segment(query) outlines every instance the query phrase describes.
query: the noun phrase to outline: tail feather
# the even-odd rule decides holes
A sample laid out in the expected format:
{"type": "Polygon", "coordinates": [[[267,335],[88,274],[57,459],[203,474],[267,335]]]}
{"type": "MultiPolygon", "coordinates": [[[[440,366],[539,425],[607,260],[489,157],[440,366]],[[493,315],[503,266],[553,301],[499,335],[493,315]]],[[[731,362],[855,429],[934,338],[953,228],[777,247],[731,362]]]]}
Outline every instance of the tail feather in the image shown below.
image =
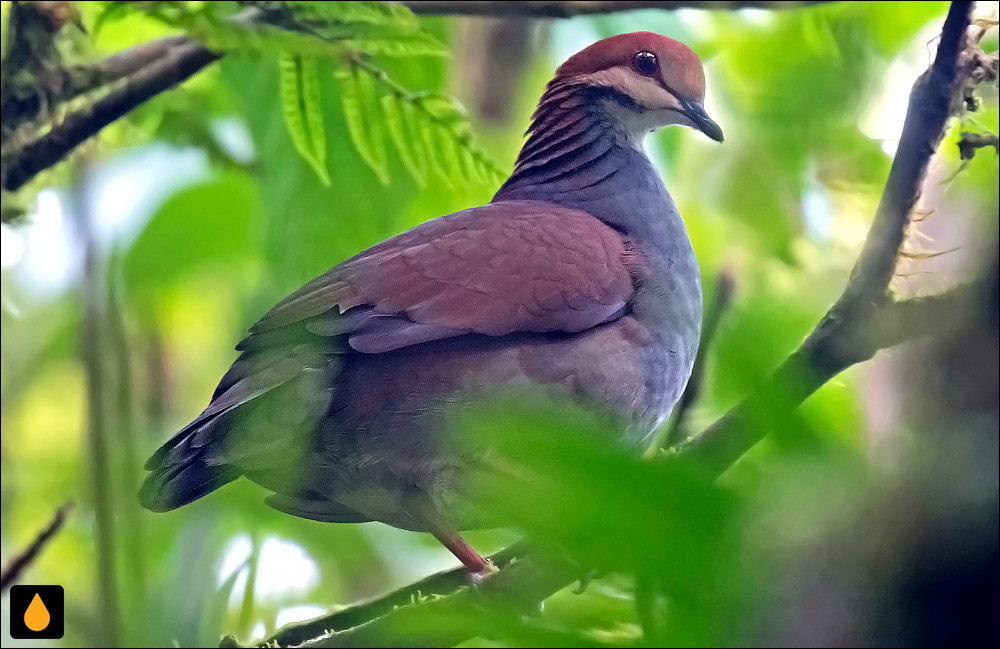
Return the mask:
{"type": "Polygon", "coordinates": [[[198,455],[181,464],[162,465],[155,467],[145,480],[139,491],[139,500],[144,508],[157,512],[163,512],[178,508],[200,498],[241,476],[240,471],[230,466],[211,466],[204,462],[198,455]]]}
{"type": "Polygon", "coordinates": [[[196,418],[157,450],[146,463],[145,468],[150,471],[139,491],[139,500],[143,507],[159,512],[172,510],[200,498],[250,471],[285,461],[291,451],[308,443],[312,428],[325,411],[329,400],[329,391],[325,389],[335,368],[328,368],[327,354],[313,346],[298,344],[282,349],[245,351],[222,379],[208,407],[196,418]]]}

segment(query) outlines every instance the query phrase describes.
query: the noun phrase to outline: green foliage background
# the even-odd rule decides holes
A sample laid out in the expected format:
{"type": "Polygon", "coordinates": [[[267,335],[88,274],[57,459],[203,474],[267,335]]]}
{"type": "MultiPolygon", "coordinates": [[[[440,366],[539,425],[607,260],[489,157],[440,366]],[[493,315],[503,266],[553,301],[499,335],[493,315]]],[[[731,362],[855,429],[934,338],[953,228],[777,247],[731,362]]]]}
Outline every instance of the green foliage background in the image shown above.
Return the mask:
{"type": "MultiPolygon", "coordinates": [[[[378,594],[454,563],[429,536],[370,525],[325,525],[283,515],[261,504],[262,490],[241,481],[172,514],[155,515],[140,509],[135,497],[142,460],[203,407],[246,328],[274,302],[345,257],[429,218],[488,201],[514,159],[534,103],[559,59],[599,37],[641,29],[668,34],[691,45],[707,61],[710,111],[727,133],[723,147],[684,129],[667,129],[647,143],[688,224],[710,300],[715,278],[726,268],[736,277],[736,295],[709,356],[708,377],[688,429],[698,431],[749,392],[809,331],[844,286],[892,160],[871,123],[900,124],[910,82],[926,65],[947,5],[939,2],[842,3],[786,11],[640,11],[537,25],[537,43],[510,96],[511,118],[503,123],[481,119],[457,72],[465,61],[467,19],[413,17],[399,8],[394,32],[369,14],[380,3],[358,3],[357,21],[372,28],[365,42],[330,35],[322,47],[304,39],[262,33],[259,42],[215,19],[168,12],[156,17],[95,3],[79,3],[91,35],[73,35],[68,57],[96,57],[182,28],[239,51],[108,128],[80,157],[37,180],[38,206],[19,222],[3,224],[4,236],[23,242],[57,198],[74,261],[83,248],[71,214],[90,204],[90,220],[117,198],[135,203],[124,226],[103,237],[99,252],[102,340],[81,340],[84,277],[75,261],[67,283],[46,294],[25,267],[33,248],[2,268],[2,540],[4,557],[22,547],[66,498],[80,506],[25,578],[31,583],[61,583],[67,591],[67,645],[212,645],[223,632],[258,639],[275,631],[279,613],[308,603],[328,608],[378,594]],[[97,572],[82,346],[97,345],[104,360],[114,528],[114,576],[97,572]],[[186,180],[157,191],[105,187],[101,200],[80,199],[151,147],[176,153],[157,168],[187,163],[186,180]],[[121,613],[115,620],[98,603],[97,588],[113,578],[121,613]],[[315,571],[275,573],[274,565],[311,565],[315,571]],[[451,94],[469,107],[470,128],[451,94]]],[[[795,577],[902,484],[909,468],[939,447],[922,442],[920,427],[884,395],[905,395],[905,377],[892,376],[893,352],[826,385],[714,488],[661,472],[590,442],[585,425],[559,423],[548,413],[485,412],[468,422],[469,432],[490,421],[544,481],[500,502],[528,529],[565,542],[583,559],[607,571],[581,594],[560,592],[533,623],[563,635],[534,637],[550,643],[583,641],[628,644],[641,635],[630,572],[648,573],[671,602],[661,641],[679,645],[730,645],[786,639],[795,577]],[[551,508],[553,515],[540,524],[531,513],[551,508]],[[549,445],[562,432],[572,445],[549,445]]],[[[977,239],[995,235],[998,160],[986,150],[957,175],[956,133],[973,128],[998,131],[996,94],[947,138],[931,175],[933,219],[958,218],[966,237],[952,257],[968,267],[979,251],[977,239]]],[[[499,549],[518,531],[471,532],[467,538],[483,552],[499,549]]],[[[876,594],[892,589],[896,554],[869,576],[876,594]]],[[[470,641],[470,646],[505,646],[527,642],[514,632],[470,641]]],[[[978,498],[995,498],[995,483],[973,485],[978,498]]],[[[944,267],[906,269],[947,279],[944,267]]],[[[664,603],[646,597],[646,611],[664,603]]]]}

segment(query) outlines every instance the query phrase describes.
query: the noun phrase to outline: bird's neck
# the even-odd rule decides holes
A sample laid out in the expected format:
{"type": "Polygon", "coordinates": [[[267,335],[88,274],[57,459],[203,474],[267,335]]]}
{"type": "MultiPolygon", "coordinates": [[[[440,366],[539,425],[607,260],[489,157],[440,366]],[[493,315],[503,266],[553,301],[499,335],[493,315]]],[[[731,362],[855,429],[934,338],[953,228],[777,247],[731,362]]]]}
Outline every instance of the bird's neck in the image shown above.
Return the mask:
{"type": "Polygon", "coordinates": [[[628,110],[595,90],[552,83],[542,97],[513,173],[494,198],[494,202],[508,200],[542,200],[585,211],[623,232],[635,237],[660,239],[680,235],[687,238],[673,202],[658,173],[642,149],[642,136],[628,131],[620,115],[612,112],[628,110]]]}
{"type": "Polygon", "coordinates": [[[648,272],[631,306],[652,329],[659,332],[678,356],[677,361],[690,366],[698,343],[702,307],[699,267],[684,223],[657,170],[641,148],[642,133],[629,133],[625,107],[612,103],[613,99],[550,86],[534,116],[528,139],[520,154],[513,174],[495,196],[494,202],[510,200],[539,200],[585,211],[621,232],[641,254],[648,272]]]}

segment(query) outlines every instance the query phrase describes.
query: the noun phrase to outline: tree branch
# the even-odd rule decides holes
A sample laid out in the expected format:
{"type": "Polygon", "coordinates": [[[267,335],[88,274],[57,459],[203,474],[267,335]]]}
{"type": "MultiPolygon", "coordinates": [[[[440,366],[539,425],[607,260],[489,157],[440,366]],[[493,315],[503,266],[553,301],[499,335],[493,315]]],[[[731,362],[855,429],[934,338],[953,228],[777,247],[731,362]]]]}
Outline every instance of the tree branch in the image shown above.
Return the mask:
{"type": "Polygon", "coordinates": [[[959,55],[964,48],[973,2],[953,2],[944,24],[937,53],[931,68],[918,78],[912,89],[899,145],[872,225],[860,256],[851,274],[850,284],[832,311],[854,308],[864,301],[879,301],[888,297],[888,287],[905,234],[910,212],[920,195],[921,185],[931,157],[943,137],[945,125],[955,105],[960,66],[959,55]]]}
{"type": "MultiPolygon", "coordinates": [[[[800,347],[783,362],[760,388],[700,434],[657,461],[688,461],[706,468],[714,475],[721,474],[767,433],[774,418],[789,412],[844,368],[872,357],[876,350],[916,338],[943,333],[942,328],[967,313],[983,290],[978,282],[929,297],[894,301],[888,290],[911,211],[916,202],[929,161],[941,139],[960,85],[959,62],[972,9],[971,2],[952,2],[932,67],[914,83],[900,141],[870,233],[844,292],[800,347]]],[[[347,621],[364,617],[358,606],[300,625],[299,629],[330,629],[334,632],[302,643],[304,647],[387,646],[401,642],[427,646],[450,646],[486,631],[498,603],[513,601],[521,606],[540,601],[579,577],[579,569],[532,555],[516,562],[484,580],[478,589],[459,589],[446,596],[401,607],[356,626],[337,631],[347,621]],[[483,602],[491,602],[490,616],[476,613],[483,602]]],[[[300,640],[302,636],[286,636],[284,629],[272,638],[272,642],[300,640]]],[[[456,571],[432,578],[453,586],[456,571]]],[[[411,595],[413,587],[396,592],[411,595]]]]}
{"type": "MultiPolygon", "coordinates": [[[[378,598],[357,604],[315,619],[287,625],[258,646],[291,646],[300,644],[328,633],[347,630],[384,615],[399,607],[403,607],[418,601],[449,594],[468,586],[468,571],[462,567],[435,574],[378,598]]],[[[495,567],[503,569],[528,552],[528,545],[521,541],[489,557],[495,567]]],[[[231,636],[227,637],[220,646],[239,646],[231,636]]]]}
{"type": "Polygon", "coordinates": [[[770,9],[782,9],[813,5],[822,2],[740,1],[712,1],[708,0],[666,1],[599,1],[579,0],[545,1],[501,0],[448,1],[416,0],[403,3],[416,14],[431,15],[498,16],[525,16],[541,18],[568,18],[573,16],[603,14],[642,9],[676,10],[686,8],[717,10],[733,10],[747,8],[770,9]]]}
{"type": "Polygon", "coordinates": [[[6,191],[16,191],[37,174],[60,161],[81,143],[154,96],[185,80],[222,56],[192,41],[188,41],[169,48],[164,55],[127,77],[123,86],[112,91],[88,108],[69,115],[65,120],[34,140],[21,144],[13,144],[3,151],[0,172],[0,183],[6,191]]]}
{"type": "Polygon", "coordinates": [[[48,75],[59,79],[48,84],[50,88],[44,98],[41,92],[33,92],[25,96],[6,96],[2,104],[4,129],[10,130],[38,117],[43,109],[43,104],[68,101],[93,90],[115,83],[168,56],[172,49],[191,42],[187,37],[178,35],[161,38],[120,51],[96,63],[81,64],[53,71],[48,75]]]}
{"type": "Polygon", "coordinates": [[[968,315],[970,308],[985,292],[977,281],[934,296],[887,302],[862,314],[861,319],[848,321],[824,320],[829,323],[822,334],[812,335],[776,369],[769,379],[752,394],[697,436],[677,447],[677,454],[684,460],[703,466],[715,476],[723,473],[773,428],[776,420],[793,409],[842,370],[872,356],[876,350],[891,347],[910,340],[944,334],[968,315]]]}
{"type": "Polygon", "coordinates": [[[301,643],[300,647],[377,647],[406,645],[443,647],[453,646],[469,638],[500,628],[503,622],[536,610],[539,603],[580,577],[581,569],[568,561],[551,555],[532,554],[511,564],[486,579],[476,588],[465,587],[446,597],[430,598],[413,605],[395,608],[386,614],[340,632],[336,632],[301,643]]]}
{"type": "Polygon", "coordinates": [[[70,2],[15,2],[11,3],[9,8],[3,57],[0,61],[0,105],[3,115],[3,130],[2,137],[6,138],[18,121],[19,106],[22,101],[33,102],[36,115],[46,100],[42,97],[56,91],[59,87],[61,78],[52,72],[61,69],[61,56],[56,44],[56,37],[66,23],[78,21],[79,15],[74,4],[70,2]]]}
{"type": "Polygon", "coordinates": [[[958,143],[958,147],[960,152],[960,158],[964,161],[971,160],[975,156],[977,149],[988,147],[993,147],[996,154],[1000,154],[1000,139],[997,135],[990,133],[963,132],[958,143]]]}
{"type": "Polygon", "coordinates": [[[75,505],[71,502],[67,502],[57,509],[49,523],[22,552],[14,556],[8,563],[0,574],[0,593],[4,593],[16,582],[22,571],[34,561],[41,551],[62,527],[68,515],[75,505]]]}

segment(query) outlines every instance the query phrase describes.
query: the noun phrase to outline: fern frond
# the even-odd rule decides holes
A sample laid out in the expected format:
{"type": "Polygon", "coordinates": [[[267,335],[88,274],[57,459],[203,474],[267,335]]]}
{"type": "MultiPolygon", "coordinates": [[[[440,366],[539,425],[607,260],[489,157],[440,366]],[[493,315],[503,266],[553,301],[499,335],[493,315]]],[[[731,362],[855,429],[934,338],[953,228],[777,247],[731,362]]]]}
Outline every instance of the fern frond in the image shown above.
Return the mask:
{"type": "Polygon", "coordinates": [[[395,147],[404,166],[420,187],[426,184],[426,174],[415,156],[410,133],[406,119],[404,106],[397,96],[390,94],[386,94],[382,98],[383,115],[385,119],[385,123],[395,147]]]}
{"type": "MultiPolygon", "coordinates": [[[[401,113],[406,115],[412,128],[408,138],[404,139],[392,129],[400,130],[398,123],[394,124],[395,117],[386,110],[387,122],[386,126],[397,147],[401,150],[400,157],[404,165],[419,184],[424,176],[413,173],[411,166],[417,167],[416,158],[426,158],[431,164],[419,164],[420,169],[430,167],[450,186],[458,179],[464,179],[468,184],[483,181],[500,183],[506,176],[487,155],[473,143],[470,123],[464,109],[450,97],[439,93],[413,93],[396,83],[383,70],[364,58],[356,56],[349,60],[356,76],[371,78],[383,91],[382,105],[392,104],[402,107],[401,113]],[[411,148],[414,160],[408,160],[401,148],[411,148]]],[[[345,104],[345,114],[351,108],[345,104]]]]}
{"type": "Polygon", "coordinates": [[[296,150],[307,161],[317,174],[323,184],[327,186],[331,184],[326,165],[327,145],[319,89],[316,61],[282,53],[279,57],[279,77],[282,112],[285,124],[296,150]]]}
{"type": "Polygon", "coordinates": [[[389,176],[380,124],[370,111],[372,105],[378,103],[371,77],[362,73],[353,65],[346,69],[337,71],[336,75],[341,84],[342,102],[345,119],[352,142],[362,159],[376,175],[382,184],[388,184],[389,176]]]}

